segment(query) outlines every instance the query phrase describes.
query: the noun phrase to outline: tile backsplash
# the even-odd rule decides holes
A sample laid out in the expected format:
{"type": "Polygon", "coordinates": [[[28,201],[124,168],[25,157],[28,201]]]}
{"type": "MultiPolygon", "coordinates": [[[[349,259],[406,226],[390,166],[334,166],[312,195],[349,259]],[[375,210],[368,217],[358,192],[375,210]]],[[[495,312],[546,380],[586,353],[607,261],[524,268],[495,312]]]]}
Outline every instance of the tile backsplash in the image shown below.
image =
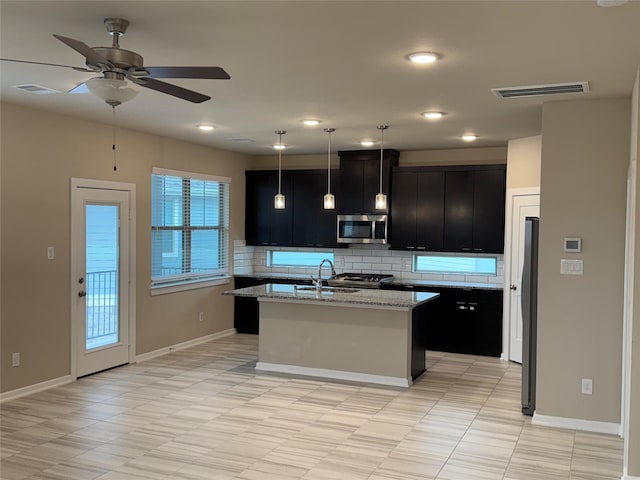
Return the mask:
{"type": "MultiPolygon", "coordinates": [[[[412,252],[392,250],[386,245],[374,245],[356,244],[343,249],[318,249],[314,251],[326,251],[334,254],[334,263],[337,273],[347,272],[366,273],[393,274],[396,278],[404,280],[420,280],[485,283],[497,285],[503,285],[504,265],[503,254],[491,255],[497,257],[497,276],[413,273],[411,269],[412,263],[412,252]]],[[[306,276],[310,275],[317,276],[317,268],[266,267],[267,250],[307,251],[307,248],[247,246],[243,240],[235,240],[234,245],[234,275],[258,275],[262,274],[306,276]]],[[[481,254],[474,254],[466,253],[461,255],[484,256],[481,254]]]]}

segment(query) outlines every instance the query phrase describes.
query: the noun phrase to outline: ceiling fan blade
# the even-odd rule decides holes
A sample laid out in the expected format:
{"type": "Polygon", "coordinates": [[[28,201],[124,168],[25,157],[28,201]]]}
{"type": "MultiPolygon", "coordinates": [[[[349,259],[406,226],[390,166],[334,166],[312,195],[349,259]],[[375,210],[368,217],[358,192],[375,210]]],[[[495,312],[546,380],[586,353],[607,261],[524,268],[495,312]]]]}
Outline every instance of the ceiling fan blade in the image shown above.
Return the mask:
{"type": "Polygon", "coordinates": [[[115,66],[108,60],[97,53],[90,47],[81,41],[55,34],[53,36],[85,57],[87,66],[91,66],[113,68],[115,66]]]}
{"type": "Polygon", "coordinates": [[[148,73],[147,77],[154,78],[168,78],[203,79],[230,79],[229,75],[223,68],[214,66],[204,67],[173,66],[153,67],[144,66],[144,68],[148,73]]]}
{"type": "Polygon", "coordinates": [[[144,87],[164,93],[189,101],[195,103],[201,103],[210,99],[210,97],[197,92],[151,78],[147,77],[141,78],[137,78],[129,76],[128,78],[133,82],[144,87]]]}
{"type": "Polygon", "coordinates": [[[14,59],[0,58],[0,61],[5,61],[18,63],[31,64],[48,66],[52,66],[66,68],[70,68],[77,71],[94,73],[94,70],[89,69],[82,67],[78,67],[67,65],[58,64],[41,62],[30,61],[20,60],[14,59]]]}

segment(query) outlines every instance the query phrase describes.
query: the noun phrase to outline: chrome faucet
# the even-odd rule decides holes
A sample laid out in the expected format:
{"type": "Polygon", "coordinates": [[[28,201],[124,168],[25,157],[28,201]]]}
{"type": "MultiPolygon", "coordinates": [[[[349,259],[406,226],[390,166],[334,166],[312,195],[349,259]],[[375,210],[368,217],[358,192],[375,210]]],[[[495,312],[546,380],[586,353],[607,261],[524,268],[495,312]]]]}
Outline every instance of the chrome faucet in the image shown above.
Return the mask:
{"type": "Polygon", "coordinates": [[[311,275],[313,285],[315,286],[317,290],[321,290],[322,286],[322,268],[326,261],[331,267],[331,278],[336,276],[334,265],[330,259],[326,258],[321,261],[318,268],[318,278],[314,279],[311,275]]]}

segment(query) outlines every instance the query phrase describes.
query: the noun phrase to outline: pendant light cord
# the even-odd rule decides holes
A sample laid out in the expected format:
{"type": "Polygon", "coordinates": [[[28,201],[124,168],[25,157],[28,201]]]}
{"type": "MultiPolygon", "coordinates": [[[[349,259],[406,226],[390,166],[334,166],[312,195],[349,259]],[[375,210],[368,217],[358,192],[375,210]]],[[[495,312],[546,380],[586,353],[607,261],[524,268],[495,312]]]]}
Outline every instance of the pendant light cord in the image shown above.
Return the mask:
{"type": "Polygon", "coordinates": [[[278,151],[279,157],[279,165],[278,169],[279,173],[278,180],[278,194],[281,194],[281,163],[282,143],[282,133],[279,133],[279,147],[278,151]]]}
{"type": "Polygon", "coordinates": [[[112,125],[113,133],[112,131],[113,137],[112,143],[113,159],[114,164],[113,168],[113,171],[116,172],[117,171],[117,167],[116,144],[116,122],[115,109],[115,105],[112,105],[112,125]]]}
{"type": "Polygon", "coordinates": [[[381,128],[381,141],[380,162],[380,188],[379,192],[382,193],[383,191],[383,181],[382,177],[383,173],[383,156],[384,136],[384,128],[381,128]]]}
{"type": "Polygon", "coordinates": [[[331,151],[331,130],[327,133],[329,134],[328,151],[327,178],[328,184],[327,193],[331,193],[330,184],[330,176],[331,178],[330,171],[331,151]]]}

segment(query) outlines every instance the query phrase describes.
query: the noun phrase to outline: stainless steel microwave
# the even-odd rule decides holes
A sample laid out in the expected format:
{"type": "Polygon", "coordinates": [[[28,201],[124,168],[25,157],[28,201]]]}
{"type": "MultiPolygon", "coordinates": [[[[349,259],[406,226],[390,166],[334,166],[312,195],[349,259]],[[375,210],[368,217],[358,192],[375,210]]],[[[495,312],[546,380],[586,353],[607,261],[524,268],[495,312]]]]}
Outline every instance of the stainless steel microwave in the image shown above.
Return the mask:
{"type": "Polygon", "coordinates": [[[387,244],[387,215],[360,214],[358,215],[337,215],[337,243],[370,243],[387,244]]]}

